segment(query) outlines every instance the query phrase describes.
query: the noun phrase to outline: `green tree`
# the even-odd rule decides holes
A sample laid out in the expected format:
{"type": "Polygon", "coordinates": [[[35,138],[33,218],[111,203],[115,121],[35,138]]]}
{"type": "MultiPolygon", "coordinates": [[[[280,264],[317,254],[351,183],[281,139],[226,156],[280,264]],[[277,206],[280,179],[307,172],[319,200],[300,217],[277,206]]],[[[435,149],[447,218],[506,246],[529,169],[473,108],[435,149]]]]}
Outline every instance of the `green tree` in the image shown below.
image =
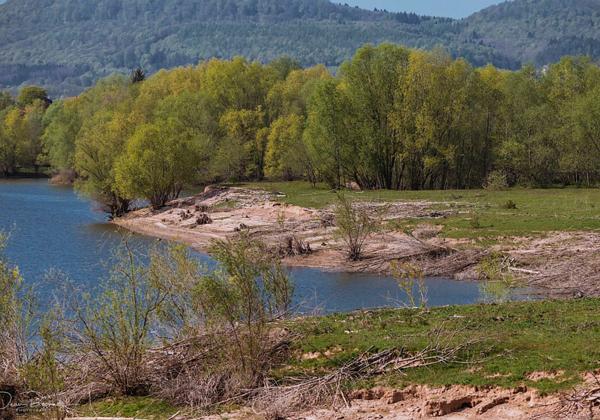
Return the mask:
{"type": "Polygon", "coordinates": [[[266,146],[266,138],[264,134],[265,122],[265,114],[260,107],[255,110],[244,109],[240,110],[230,110],[224,113],[220,119],[220,125],[225,135],[221,139],[215,164],[216,172],[228,179],[236,180],[249,179],[261,180],[264,175],[264,157],[266,146]]]}
{"type": "Polygon", "coordinates": [[[25,137],[25,130],[21,111],[17,108],[9,108],[7,112],[3,115],[3,119],[0,128],[0,168],[4,176],[12,175],[17,171],[19,161],[18,148],[19,140],[25,137]]]}
{"type": "Polygon", "coordinates": [[[22,112],[22,118],[23,130],[18,141],[17,152],[20,166],[34,169],[37,174],[39,170],[40,165],[44,163],[44,159],[42,155],[43,149],[42,138],[44,131],[44,115],[46,108],[46,104],[40,101],[36,101],[26,106],[22,112]]]}
{"type": "Polygon", "coordinates": [[[74,167],[75,142],[81,128],[82,124],[81,118],[79,112],[80,102],[74,99],[54,102],[48,109],[44,116],[44,123],[46,127],[43,136],[43,141],[45,153],[47,154],[50,165],[57,170],[66,169],[70,169],[74,167]]]}
{"type": "Polygon", "coordinates": [[[343,89],[337,80],[324,80],[318,84],[310,101],[307,126],[305,133],[305,140],[309,156],[321,178],[327,182],[332,188],[340,189],[344,186],[347,173],[352,173],[353,161],[357,158],[357,154],[352,154],[352,138],[358,134],[353,128],[353,121],[349,101],[343,89]]]}
{"type": "Polygon", "coordinates": [[[45,89],[37,86],[26,86],[21,89],[17,97],[17,103],[20,107],[24,107],[32,104],[38,100],[42,102],[47,106],[51,102],[45,89]]]}
{"type": "Polygon", "coordinates": [[[265,172],[268,177],[289,180],[297,179],[302,176],[310,165],[305,145],[302,139],[304,126],[302,117],[292,114],[286,117],[282,117],[273,122],[270,128],[267,147],[265,164],[266,168],[265,172]]]}
{"type": "Polygon", "coordinates": [[[129,111],[136,92],[125,77],[112,77],[104,80],[84,94],[82,98],[83,106],[79,109],[82,125],[75,141],[74,168],[80,176],[75,184],[77,189],[97,201],[105,211],[114,216],[122,215],[128,210],[130,199],[120,194],[116,186],[114,166],[117,160],[124,151],[126,142],[135,127],[130,123],[129,111]]]}
{"type": "Polygon", "coordinates": [[[0,91],[0,112],[14,105],[16,103],[15,102],[12,96],[9,92],[4,91],[0,91]]]}
{"type": "Polygon", "coordinates": [[[148,199],[154,208],[160,208],[168,201],[178,197],[185,185],[194,180],[195,174],[195,167],[198,163],[198,148],[185,133],[180,133],[178,125],[170,121],[159,120],[151,124],[146,124],[138,127],[128,142],[124,154],[118,159],[115,169],[117,190],[123,197],[138,197],[148,199]]]}
{"type": "Polygon", "coordinates": [[[389,44],[383,44],[377,47],[368,45],[358,50],[354,57],[341,67],[341,77],[351,104],[354,109],[353,114],[357,120],[356,125],[360,138],[357,142],[357,151],[365,167],[355,173],[354,180],[362,186],[372,188],[398,188],[400,157],[404,139],[401,131],[396,129],[393,119],[393,110],[402,100],[401,82],[408,65],[409,51],[405,48],[389,44]]]}

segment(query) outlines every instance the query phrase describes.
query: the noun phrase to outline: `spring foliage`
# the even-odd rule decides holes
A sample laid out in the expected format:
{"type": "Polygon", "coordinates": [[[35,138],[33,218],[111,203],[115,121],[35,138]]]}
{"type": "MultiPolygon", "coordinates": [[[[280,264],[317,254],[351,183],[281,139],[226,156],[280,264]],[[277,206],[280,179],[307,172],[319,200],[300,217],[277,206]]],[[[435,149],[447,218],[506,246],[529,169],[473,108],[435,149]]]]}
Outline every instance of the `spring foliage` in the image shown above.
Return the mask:
{"type": "Polygon", "coordinates": [[[600,68],[585,57],[568,57],[542,71],[527,66],[518,71],[503,71],[491,66],[476,68],[461,59],[453,59],[441,49],[429,52],[388,44],[363,47],[332,76],[323,65],[304,69],[286,57],[265,65],[238,57],[231,60],[210,60],[195,66],[162,71],[135,83],[127,76],[110,76],[75,98],[56,101],[46,110],[48,102],[39,98],[39,90],[27,89],[16,102],[4,94],[0,103],[0,168],[5,175],[48,163],[56,171],[68,169],[78,173],[77,188],[101,202],[109,212],[117,215],[126,211],[131,200],[142,198],[159,208],[190,184],[270,179],[322,181],[339,190],[352,182],[364,189],[416,189],[477,188],[488,185],[492,179],[502,179],[506,186],[567,184],[592,185],[600,181],[600,130],[597,123],[600,106],[600,68]]]}

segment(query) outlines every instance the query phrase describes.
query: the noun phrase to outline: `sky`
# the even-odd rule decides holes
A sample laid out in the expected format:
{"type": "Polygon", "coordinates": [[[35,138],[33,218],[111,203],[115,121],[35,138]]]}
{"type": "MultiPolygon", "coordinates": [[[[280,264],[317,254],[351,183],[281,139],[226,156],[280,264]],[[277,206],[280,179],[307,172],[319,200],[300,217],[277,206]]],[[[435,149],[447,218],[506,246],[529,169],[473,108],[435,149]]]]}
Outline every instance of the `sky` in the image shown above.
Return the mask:
{"type": "Polygon", "coordinates": [[[500,3],[502,0],[334,0],[334,2],[347,3],[353,6],[356,5],[363,8],[370,9],[377,8],[400,12],[404,11],[409,12],[414,12],[421,15],[428,15],[458,18],[466,17],[473,13],[491,5],[500,3]]]}

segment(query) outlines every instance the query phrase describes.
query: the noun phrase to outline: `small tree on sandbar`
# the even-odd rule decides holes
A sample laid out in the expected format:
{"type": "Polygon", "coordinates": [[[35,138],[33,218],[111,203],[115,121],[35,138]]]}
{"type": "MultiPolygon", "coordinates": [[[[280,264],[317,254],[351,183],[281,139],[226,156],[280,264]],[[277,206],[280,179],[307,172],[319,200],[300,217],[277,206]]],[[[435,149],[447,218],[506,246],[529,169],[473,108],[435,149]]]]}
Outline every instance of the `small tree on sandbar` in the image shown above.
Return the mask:
{"type": "Polygon", "coordinates": [[[365,210],[360,209],[349,200],[342,194],[338,194],[338,201],[334,208],[337,229],[335,234],[345,243],[348,259],[355,262],[361,258],[365,244],[369,237],[378,230],[378,219],[370,216],[365,210]]]}

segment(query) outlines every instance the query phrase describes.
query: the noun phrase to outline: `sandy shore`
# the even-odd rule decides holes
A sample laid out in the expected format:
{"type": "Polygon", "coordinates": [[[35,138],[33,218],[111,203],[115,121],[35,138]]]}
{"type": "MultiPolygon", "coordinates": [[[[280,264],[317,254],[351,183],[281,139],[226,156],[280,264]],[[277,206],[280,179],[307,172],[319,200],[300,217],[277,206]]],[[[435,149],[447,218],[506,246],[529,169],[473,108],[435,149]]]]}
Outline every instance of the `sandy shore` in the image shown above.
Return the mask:
{"type": "Polygon", "coordinates": [[[335,237],[334,217],[331,208],[311,209],[282,204],[274,194],[262,191],[238,188],[220,188],[216,187],[195,196],[174,201],[159,211],[144,209],[132,212],[122,218],[116,219],[114,223],[131,231],[155,237],[182,242],[200,251],[207,251],[211,241],[235,236],[241,229],[262,240],[283,257],[286,265],[318,268],[331,271],[389,273],[391,261],[414,262],[422,267],[425,275],[463,279],[477,279],[479,275],[477,266],[489,253],[498,251],[508,256],[506,263],[517,278],[551,296],[600,296],[600,232],[559,232],[533,238],[518,238],[490,248],[482,248],[468,242],[447,240],[438,236],[439,230],[435,225],[435,219],[448,216],[452,210],[440,212],[433,209],[434,203],[419,201],[385,203],[362,203],[366,211],[379,211],[384,205],[383,220],[394,220],[406,218],[422,219],[424,223],[408,234],[401,231],[383,230],[370,238],[364,252],[364,258],[356,262],[347,261],[342,242],[335,237]]]}
{"type": "MultiPolygon", "coordinates": [[[[334,217],[331,209],[310,209],[279,203],[273,194],[261,191],[236,188],[214,189],[196,196],[174,201],[160,211],[145,209],[132,212],[126,216],[115,220],[115,224],[135,232],[155,237],[182,242],[200,251],[206,251],[212,240],[234,236],[242,229],[247,229],[252,235],[261,239],[283,256],[286,265],[312,267],[335,271],[388,273],[389,263],[394,260],[408,260],[447,252],[442,241],[436,239],[436,228],[418,232],[413,236],[397,231],[383,231],[372,236],[366,247],[362,261],[352,262],[347,260],[342,242],[335,236],[334,217]],[[310,248],[310,253],[297,252],[297,243],[310,248]],[[203,224],[207,220],[198,220],[209,217],[210,222],[203,224]]],[[[431,219],[444,216],[440,212],[431,210],[431,202],[400,202],[387,204],[365,203],[366,211],[374,211],[385,205],[384,219],[413,218],[431,219]]],[[[454,276],[458,270],[451,270],[454,276]]]]}

